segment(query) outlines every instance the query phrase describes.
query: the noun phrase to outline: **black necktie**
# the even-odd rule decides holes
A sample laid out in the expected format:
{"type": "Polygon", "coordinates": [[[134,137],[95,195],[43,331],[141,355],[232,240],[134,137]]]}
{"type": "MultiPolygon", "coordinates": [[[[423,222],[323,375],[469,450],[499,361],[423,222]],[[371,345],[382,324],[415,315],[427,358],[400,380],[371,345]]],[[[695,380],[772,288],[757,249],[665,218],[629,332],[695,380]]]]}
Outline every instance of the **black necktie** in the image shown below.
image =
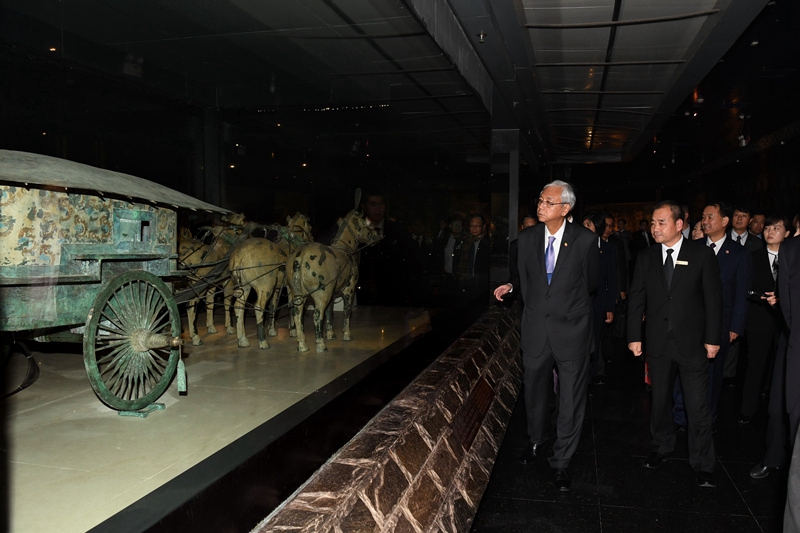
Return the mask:
{"type": "Polygon", "coordinates": [[[774,254],[772,266],[772,271],[773,279],[775,280],[777,279],[779,263],[778,265],[778,255],[774,254]]]}
{"type": "Polygon", "coordinates": [[[664,270],[665,278],[668,289],[670,288],[672,278],[674,270],[674,265],[672,257],[673,249],[666,249],[667,256],[664,265],[664,270]]]}

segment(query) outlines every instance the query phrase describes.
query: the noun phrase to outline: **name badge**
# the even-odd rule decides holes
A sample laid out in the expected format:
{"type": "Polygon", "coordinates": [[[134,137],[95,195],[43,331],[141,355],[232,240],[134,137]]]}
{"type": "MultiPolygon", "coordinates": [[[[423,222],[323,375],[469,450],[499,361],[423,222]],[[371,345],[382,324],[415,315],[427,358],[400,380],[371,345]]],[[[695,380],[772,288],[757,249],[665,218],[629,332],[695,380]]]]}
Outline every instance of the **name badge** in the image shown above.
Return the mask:
{"type": "Polygon", "coordinates": [[[681,260],[677,260],[676,263],[676,267],[677,265],[688,266],[688,261],[681,260]]]}

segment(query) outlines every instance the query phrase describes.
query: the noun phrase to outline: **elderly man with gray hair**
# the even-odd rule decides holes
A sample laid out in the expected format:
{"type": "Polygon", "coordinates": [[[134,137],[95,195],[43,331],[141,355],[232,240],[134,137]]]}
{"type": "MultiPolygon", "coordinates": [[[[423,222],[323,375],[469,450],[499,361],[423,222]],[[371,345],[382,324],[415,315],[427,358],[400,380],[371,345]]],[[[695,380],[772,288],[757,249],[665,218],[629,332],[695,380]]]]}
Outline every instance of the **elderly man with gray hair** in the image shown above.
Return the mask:
{"type": "Polygon", "coordinates": [[[550,384],[555,364],[559,381],[557,433],[549,463],[553,471],[556,488],[563,492],[570,491],[571,481],[566,469],[579,443],[589,385],[589,356],[594,348],[592,295],[596,290],[599,277],[599,254],[596,234],[579,225],[567,222],[567,217],[576,202],[575,192],[567,182],[553,181],[544,187],[538,200],[537,217],[541,223],[520,233],[518,240],[518,272],[515,278],[494,290],[497,300],[514,291],[519,291],[524,302],[521,327],[525,402],[529,441],[521,457],[522,464],[529,464],[545,453],[544,448],[550,436],[553,388],[550,384]]]}

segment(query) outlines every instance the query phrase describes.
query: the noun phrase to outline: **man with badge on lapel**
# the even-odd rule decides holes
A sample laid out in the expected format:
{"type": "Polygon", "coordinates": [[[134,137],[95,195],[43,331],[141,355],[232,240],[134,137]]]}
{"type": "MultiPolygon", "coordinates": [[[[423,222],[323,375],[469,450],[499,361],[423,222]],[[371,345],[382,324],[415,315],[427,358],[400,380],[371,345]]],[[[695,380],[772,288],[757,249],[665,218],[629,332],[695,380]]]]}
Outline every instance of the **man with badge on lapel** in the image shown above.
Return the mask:
{"type": "Polygon", "coordinates": [[[551,397],[553,393],[551,382],[554,364],[557,369],[559,388],[558,399],[559,405],[553,453],[549,460],[557,489],[563,492],[570,491],[571,482],[567,468],[579,442],[585,412],[589,381],[589,356],[594,348],[592,295],[596,290],[599,277],[599,255],[596,235],[580,225],[567,222],[567,216],[576,202],[575,192],[568,183],[558,180],[545,185],[538,200],[537,217],[542,223],[520,233],[518,239],[518,275],[508,283],[500,286],[493,292],[498,301],[513,291],[519,291],[524,302],[521,326],[524,392],[529,441],[521,458],[522,464],[529,464],[542,455],[551,429],[551,397]]]}
{"type": "Polygon", "coordinates": [[[679,204],[664,200],[655,206],[652,219],[653,236],[658,245],[646,249],[638,256],[628,300],[628,347],[637,358],[643,354],[641,322],[644,318],[652,393],[651,420],[652,452],[643,464],[646,468],[659,468],[675,449],[676,433],[671,414],[673,389],[676,373],[680,374],[688,417],[689,463],[696,475],[696,484],[701,487],[714,487],[715,456],[712,432],[712,421],[707,398],[708,378],[708,360],[714,358],[719,350],[722,324],[722,298],[719,266],[713,251],[699,242],[682,238],[683,211],[679,204]]]}

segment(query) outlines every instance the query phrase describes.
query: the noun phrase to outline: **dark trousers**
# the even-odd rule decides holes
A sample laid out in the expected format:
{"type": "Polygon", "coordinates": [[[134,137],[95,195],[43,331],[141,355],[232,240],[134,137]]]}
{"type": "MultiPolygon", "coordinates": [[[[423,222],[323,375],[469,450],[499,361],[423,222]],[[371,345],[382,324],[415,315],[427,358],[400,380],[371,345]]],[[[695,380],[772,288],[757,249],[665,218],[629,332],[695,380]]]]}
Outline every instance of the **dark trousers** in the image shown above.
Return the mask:
{"type": "Polygon", "coordinates": [[[595,345],[595,350],[590,357],[590,379],[599,376],[605,375],[605,361],[602,347],[603,341],[603,337],[606,315],[605,311],[593,309],[595,345]]]}
{"type": "MultiPolygon", "coordinates": [[[[711,417],[712,423],[716,421],[717,417],[717,410],[722,389],[724,368],[731,345],[729,341],[728,331],[726,331],[720,344],[720,349],[716,357],[707,361],[707,378],[708,382],[707,393],[707,401],[711,417]]],[[[683,389],[681,385],[681,377],[673,384],[673,400],[674,404],[672,410],[674,423],[684,427],[687,423],[685,401],[683,395],[683,389]]]]}
{"type": "Polygon", "coordinates": [[[787,499],[784,511],[783,529],[783,533],[800,533],[800,509],[797,504],[800,499],[800,441],[795,435],[787,488],[787,499]]]}
{"type": "Polygon", "coordinates": [[[523,374],[528,435],[532,444],[544,443],[550,435],[551,423],[551,410],[553,390],[551,384],[554,363],[558,372],[558,410],[556,426],[556,437],[553,448],[553,455],[549,461],[552,468],[566,468],[578,446],[587,402],[589,362],[588,357],[572,361],[557,361],[548,341],[542,352],[535,357],[523,353],[523,374]]]}
{"type": "Polygon", "coordinates": [[[785,467],[788,463],[789,455],[793,445],[793,439],[800,425],[800,414],[796,410],[787,414],[786,393],[786,360],[787,340],[785,335],[780,335],[778,339],[767,413],[768,417],[766,437],[766,447],[763,464],[769,467],[785,467]]]}
{"type": "Polygon", "coordinates": [[[688,357],[681,354],[673,337],[669,337],[663,355],[659,357],[649,357],[648,362],[651,385],[651,430],[653,451],[666,455],[670,454],[674,451],[676,438],[671,409],[676,374],[680,376],[683,387],[688,426],[688,438],[689,462],[694,471],[713,472],[715,465],[715,456],[712,431],[712,425],[707,394],[709,379],[707,359],[696,355],[688,357]]]}
{"type": "MultiPolygon", "coordinates": [[[[729,331],[725,330],[720,346],[720,350],[715,358],[709,361],[708,368],[709,383],[708,400],[712,422],[716,422],[719,402],[723,385],[724,376],[724,369],[731,346],[729,338],[729,331]]],[[[734,343],[739,343],[738,338],[734,343]]]]}
{"type": "Polygon", "coordinates": [[[742,393],[742,403],[740,412],[743,416],[752,417],[757,409],[760,396],[763,389],[765,374],[772,363],[776,348],[777,335],[773,328],[766,331],[749,331],[746,336],[747,350],[747,364],[742,393]]]}

